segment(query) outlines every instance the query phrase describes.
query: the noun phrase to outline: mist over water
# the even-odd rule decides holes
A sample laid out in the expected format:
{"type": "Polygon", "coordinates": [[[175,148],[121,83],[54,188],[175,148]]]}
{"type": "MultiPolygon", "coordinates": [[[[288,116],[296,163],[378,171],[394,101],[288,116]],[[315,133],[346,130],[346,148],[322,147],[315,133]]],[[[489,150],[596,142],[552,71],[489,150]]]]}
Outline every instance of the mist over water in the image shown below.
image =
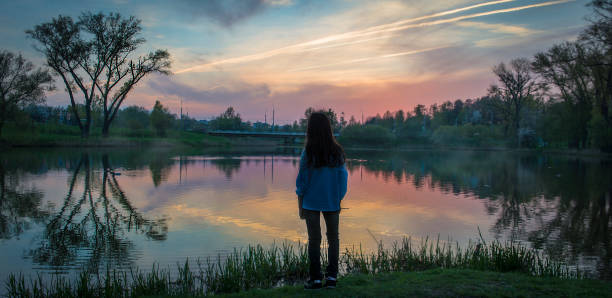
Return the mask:
{"type": "MultiPolygon", "coordinates": [[[[0,153],[0,279],[12,272],[34,273],[41,272],[68,274],[85,269],[91,272],[113,268],[120,270],[135,266],[148,271],[154,264],[175,270],[177,263],[214,258],[250,244],[269,245],[286,241],[306,243],[307,237],[305,224],[297,215],[295,186],[300,148],[238,149],[233,152],[196,151],[126,150],[93,151],[69,149],[39,150],[16,150],[0,153]]],[[[541,250],[552,258],[578,265],[597,278],[611,279],[612,199],[612,161],[599,158],[580,158],[546,154],[473,151],[420,151],[398,152],[372,151],[348,151],[349,191],[342,205],[340,228],[341,249],[360,245],[367,251],[375,249],[379,240],[388,245],[406,236],[418,241],[428,236],[467,244],[478,239],[478,227],[485,239],[516,240],[541,250]]]]}

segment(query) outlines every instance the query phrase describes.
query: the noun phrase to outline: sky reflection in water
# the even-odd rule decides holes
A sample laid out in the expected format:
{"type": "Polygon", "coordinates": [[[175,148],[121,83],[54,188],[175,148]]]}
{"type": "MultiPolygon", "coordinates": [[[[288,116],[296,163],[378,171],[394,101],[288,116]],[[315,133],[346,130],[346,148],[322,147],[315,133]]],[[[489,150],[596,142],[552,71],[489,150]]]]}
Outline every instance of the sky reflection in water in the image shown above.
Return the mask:
{"type": "MultiPolygon", "coordinates": [[[[305,224],[297,216],[295,189],[299,149],[286,149],[269,153],[246,151],[229,154],[193,152],[78,152],[59,150],[41,152],[15,151],[2,153],[0,217],[1,279],[11,272],[53,271],[66,272],[82,268],[94,271],[98,268],[137,266],[146,270],[154,263],[174,268],[177,262],[215,257],[248,244],[289,241],[305,243],[307,239],[305,224]]],[[[466,243],[478,239],[478,226],[486,239],[516,239],[543,250],[554,257],[588,266],[601,278],[610,278],[610,241],[612,221],[610,214],[611,166],[607,160],[492,152],[348,152],[349,189],[341,216],[340,229],[341,247],[361,246],[367,250],[374,249],[378,240],[388,245],[406,236],[418,241],[427,236],[466,243]]]]}

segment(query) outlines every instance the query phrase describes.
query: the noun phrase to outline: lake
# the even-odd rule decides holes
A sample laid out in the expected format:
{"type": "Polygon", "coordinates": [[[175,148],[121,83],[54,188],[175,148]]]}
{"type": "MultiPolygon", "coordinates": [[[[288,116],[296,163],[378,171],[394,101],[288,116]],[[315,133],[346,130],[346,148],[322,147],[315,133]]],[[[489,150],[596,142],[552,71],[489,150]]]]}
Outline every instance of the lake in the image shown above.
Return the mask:
{"type": "MultiPolygon", "coordinates": [[[[249,244],[269,245],[286,241],[307,243],[306,225],[298,218],[295,180],[298,170],[300,148],[253,149],[239,148],[231,151],[175,151],[168,149],[16,149],[0,153],[0,278],[3,282],[10,272],[69,274],[85,269],[91,272],[107,268],[126,269],[132,267],[148,270],[155,264],[175,271],[177,263],[222,255],[249,244]]],[[[360,245],[365,250],[375,250],[378,240],[388,245],[407,236],[418,242],[428,237],[465,244],[479,240],[479,228],[485,240],[514,240],[541,250],[552,258],[576,265],[595,278],[612,279],[612,162],[607,159],[558,155],[493,151],[348,151],[349,191],[342,205],[340,228],[341,249],[360,245]]]]}

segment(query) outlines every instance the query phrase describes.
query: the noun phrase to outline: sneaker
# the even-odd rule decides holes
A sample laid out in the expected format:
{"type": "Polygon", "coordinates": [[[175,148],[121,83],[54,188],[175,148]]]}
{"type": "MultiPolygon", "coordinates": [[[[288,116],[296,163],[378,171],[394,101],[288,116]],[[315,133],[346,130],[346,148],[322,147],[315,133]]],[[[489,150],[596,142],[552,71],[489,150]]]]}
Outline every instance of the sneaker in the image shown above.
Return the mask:
{"type": "Polygon", "coordinates": [[[331,289],[336,288],[336,284],[337,282],[336,278],[331,277],[327,277],[325,283],[325,287],[331,289]]]}
{"type": "Polygon", "coordinates": [[[308,280],[304,285],[304,289],[307,290],[313,290],[320,289],[322,288],[322,284],[321,280],[308,280]]]}

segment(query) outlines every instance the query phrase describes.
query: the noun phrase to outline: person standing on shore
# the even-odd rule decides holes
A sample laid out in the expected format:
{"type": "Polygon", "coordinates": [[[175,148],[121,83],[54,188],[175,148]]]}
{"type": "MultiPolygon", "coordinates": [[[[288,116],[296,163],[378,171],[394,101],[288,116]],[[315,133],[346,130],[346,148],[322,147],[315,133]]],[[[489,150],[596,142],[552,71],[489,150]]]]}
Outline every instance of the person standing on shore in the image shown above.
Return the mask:
{"type": "Polygon", "coordinates": [[[326,114],[319,112],[313,112],[308,120],[305,147],[301,155],[299,170],[296,181],[296,192],[298,199],[300,218],[305,219],[308,233],[309,274],[310,278],[304,285],[305,289],[335,288],[338,271],[339,247],[339,236],[338,232],[341,203],[347,191],[347,185],[348,173],[345,166],[345,154],[343,149],[334,138],[330,121],[326,114]],[[322,283],[320,252],[321,234],[320,221],[320,213],[323,213],[327,230],[328,250],[328,257],[329,261],[326,271],[325,286],[322,283]]]}

